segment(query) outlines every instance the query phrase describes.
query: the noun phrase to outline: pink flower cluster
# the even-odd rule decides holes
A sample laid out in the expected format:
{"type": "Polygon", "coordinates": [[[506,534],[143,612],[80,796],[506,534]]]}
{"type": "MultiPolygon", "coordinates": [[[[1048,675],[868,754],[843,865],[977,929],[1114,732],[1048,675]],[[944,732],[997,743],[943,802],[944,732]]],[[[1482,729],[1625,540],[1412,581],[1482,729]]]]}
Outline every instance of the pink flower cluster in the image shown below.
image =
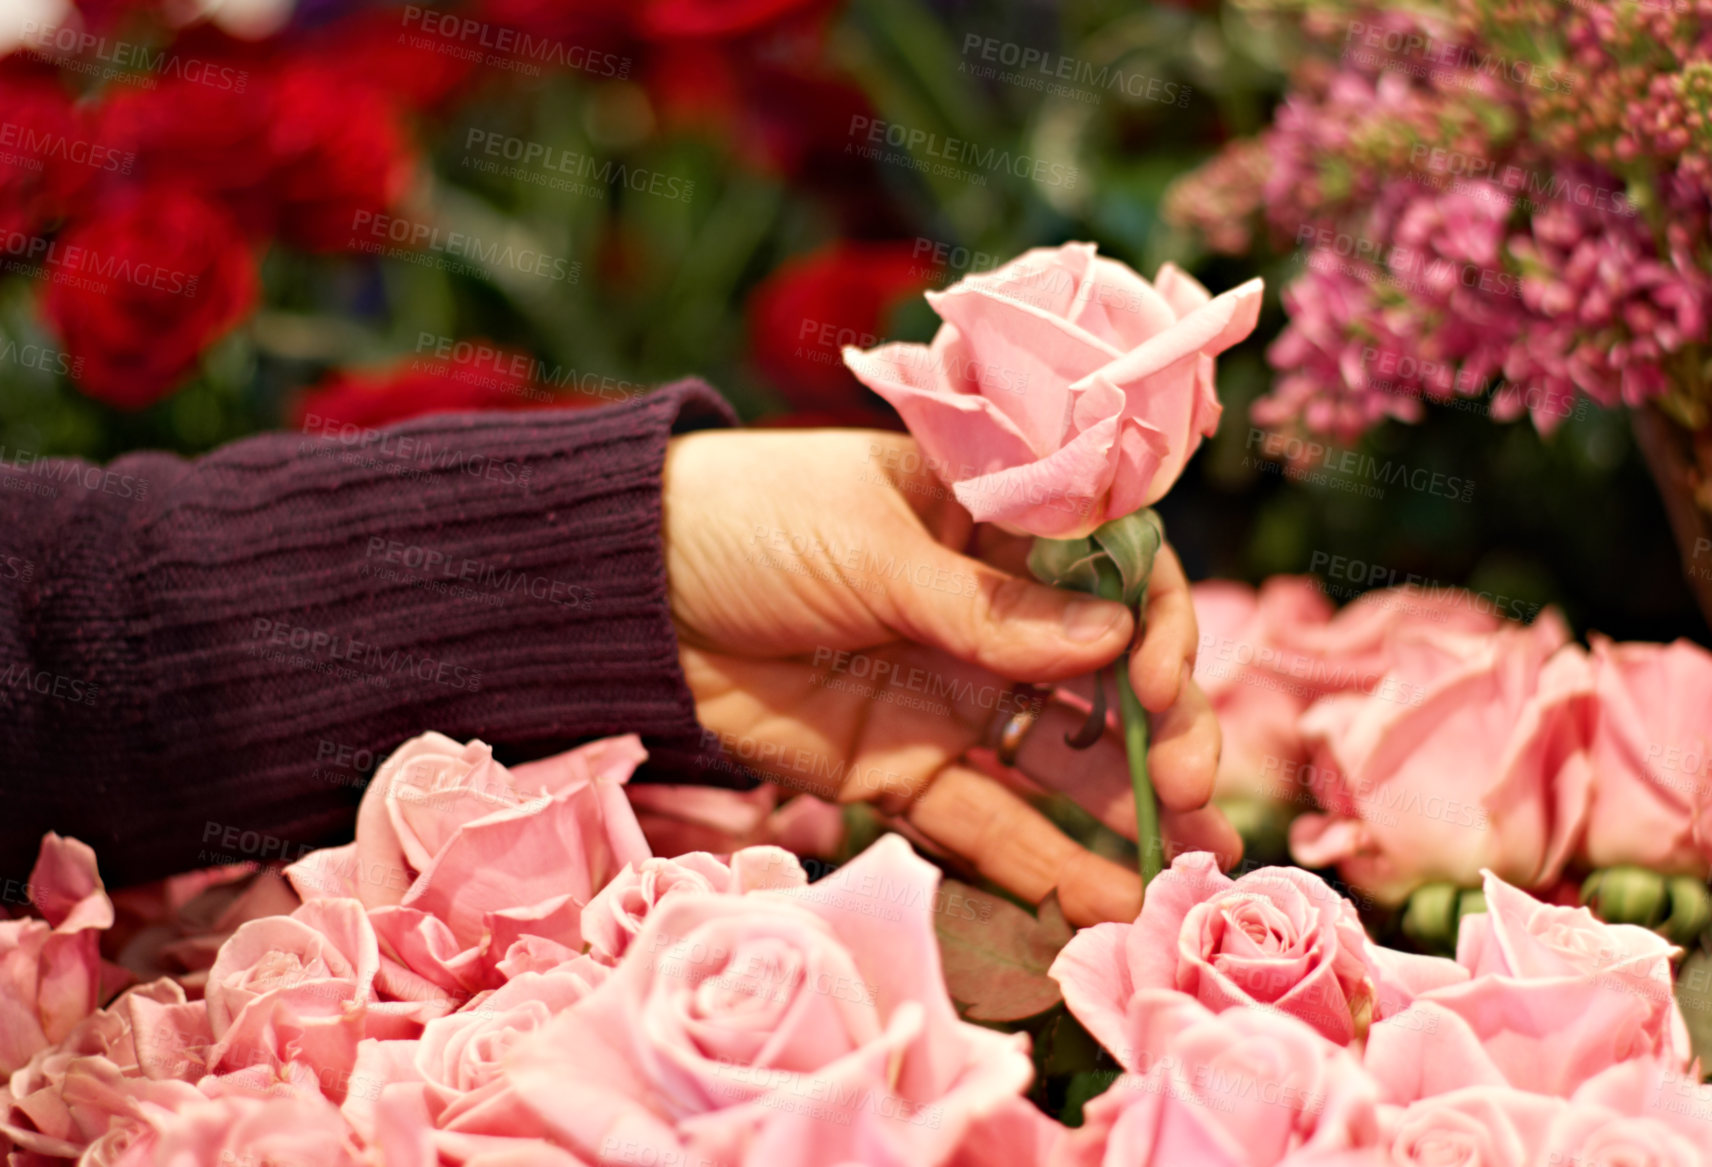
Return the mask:
{"type": "Polygon", "coordinates": [[[1306,28],[1313,46],[1271,128],[1178,186],[1166,211],[1222,250],[1242,250],[1250,241],[1241,223],[1259,211],[1275,241],[1295,248],[1304,270],[1283,296],[1291,321],[1268,355],[1281,376],[1253,415],[1262,426],[1302,426],[1349,440],[1385,417],[1416,421],[1423,401],[1457,401],[1495,390],[1491,410],[1502,420],[1528,413],[1543,432],[1575,413],[1578,394],[1607,407],[1639,405],[1672,389],[1669,371],[1687,347],[1706,339],[1712,296],[1707,260],[1712,223],[1712,155],[1706,150],[1707,82],[1712,56],[1707,0],[1643,3],[1472,0],[1408,10],[1308,0],[1306,28]]]}
{"type": "Polygon", "coordinates": [[[425,734],[394,753],[366,791],[353,844],[311,853],[284,870],[301,899],[264,877],[225,897],[231,873],[194,873],[151,891],[106,895],[88,846],[48,835],[28,889],[39,915],[0,924],[0,1145],[13,1165],[326,1167],[576,1167],[581,1164],[1017,1167],[1431,1163],[1711,1163],[1712,1099],[1698,1084],[1670,986],[1670,947],[1651,933],[1544,905],[1488,875],[1489,915],[1465,917],[1457,961],[1410,955],[1372,945],[1350,906],[1310,872],[1270,867],[1231,881],[1204,852],[1183,857],[1153,885],[1139,920],[1078,933],[1051,967],[1071,1010],[1128,1071],[1070,1132],[1022,1097],[1033,1076],[1028,1037],[961,1022],[946,989],[933,922],[939,873],[893,834],[812,885],[794,854],[773,845],[651,856],[624,784],[644,753],[633,735],[507,770],[485,745],[425,734]],[[123,987],[124,971],[99,958],[103,931],[185,905],[192,892],[223,905],[198,935],[174,937],[162,921],[129,931],[125,958],[176,959],[197,971],[123,987]],[[1447,1159],[1443,1146],[1486,1149],[1447,1159]]]}
{"type": "Polygon", "coordinates": [[[1086,1125],[1064,1136],[1052,1162],[1072,1167],[1467,1165],[1473,1167],[1616,1164],[1698,1167],[1712,1162],[1712,1092],[1688,1062],[1686,1031],[1671,994],[1669,944],[1642,928],[1601,923],[1586,910],[1543,905],[1489,873],[1485,876],[1486,914],[1464,917],[1455,961],[1394,952],[1369,942],[1351,905],[1316,876],[1294,868],[1261,868],[1232,881],[1200,852],[1180,858],[1154,884],[1135,924],[1103,924],[1074,936],[1052,968],[1071,1010],[1127,1071],[1086,1108],[1086,1125]]]}
{"type": "Polygon", "coordinates": [[[1689,642],[1617,644],[1595,636],[1589,652],[1573,643],[1560,617],[1549,608],[1524,626],[1525,605],[1455,589],[1388,588],[1370,592],[1337,612],[1308,577],[1274,577],[1257,590],[1220,580],[1194,586],[1202,636],[1195,675],[1215,705],[1225,737],[1218,792],[1309,809],[1291,825],[1291,854],[1307,867],[1338,866],[1345,879],[1381,900],[1396,903],[1422,883],[1441,880],[1472,887],[1485,867],[1521,886],[1546,889],[1572,864],[1594,868],[1633,863],[1663,873],[1704,877],[1712,868],[1712,733],[1704,714],[1712,704],[1712,654],[1689,642]]]}
{"type": "MultiPolygon", "coordinates": [[[[49,835],[28,888],[38,915],[0,924],[0,1069],[10,1076],[0,1102],[0,1141],[16,1165],[76,1160],[105,1167],[230,1164],[314,1167],[371,1164],[561,1167],[585,1163],[945,1163],[967,1146],[1051,1127],[1019,1098],[1033,1074],[1025,1039],[961,1022],[945,989],[932,919],[939,872],[893,835],[811,886],[796,856],[774,845],[654,857],[624,785],[645,752],[631,735],[507,770],[480,741],[462,745],[432,732],[406,743],[383,765],[363,797],[353,844],[310,853],[284,870],[296,897],[262,880],[220,914],[210,962],[195,960],[209,939],[163,938],[160,924],[134,931],[125,952],[203,965],[195,974],[121,988],[124,971],[101,960],[97,940],[116,918],[87,845],[49,835]]],[[[224,877],[196,875],[121,901],[132,916],[182,904],[187,879],[216,890],[224,877]]],[[[795,811],[787,825],[810,841],[822,837],[795,811]]]]}

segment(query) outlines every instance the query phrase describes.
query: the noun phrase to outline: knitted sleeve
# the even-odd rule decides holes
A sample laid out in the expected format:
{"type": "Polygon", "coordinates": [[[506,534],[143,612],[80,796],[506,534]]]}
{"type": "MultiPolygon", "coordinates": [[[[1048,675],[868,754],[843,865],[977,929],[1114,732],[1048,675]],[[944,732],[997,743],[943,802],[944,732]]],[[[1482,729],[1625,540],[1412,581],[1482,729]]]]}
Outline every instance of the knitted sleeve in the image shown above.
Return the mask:
{"type": "Polygon", "coordinates": [[[363,781],[393,747],[425,729],[489,741],[512,762],[617,732],[640,732],[652,756],[639,777],[749,785],[699,725],[678,661],[661,544],[661,469],[671,433],[735,422],[728,404],[694,379],[603,409],[437,415],[374,431],[307,423],[305,432],[258,435],[189,461],[158,453],[129,454],[106,467],[0,451],[0,855],[6,876],[27,873],[42,832],[52,829],[93,844],[115,886],[205,865],[236,836],[244,857],[263,860],[348,837],[363,781]]]}

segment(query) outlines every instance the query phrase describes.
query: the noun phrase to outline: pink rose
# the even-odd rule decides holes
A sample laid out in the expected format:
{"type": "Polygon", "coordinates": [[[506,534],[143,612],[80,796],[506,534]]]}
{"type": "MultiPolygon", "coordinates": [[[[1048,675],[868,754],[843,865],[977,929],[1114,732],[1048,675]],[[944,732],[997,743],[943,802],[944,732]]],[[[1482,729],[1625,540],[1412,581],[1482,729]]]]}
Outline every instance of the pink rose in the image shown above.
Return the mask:
{"type": "Polygon", "coordinates": [[[1232,1167],[1296,1162],[1295,1155],[1324,1156],[1372,1145],[1378,1134],[1376,1094],[1353,1056],[1292,1017],[1260,1009],[1232,1009],[1215,1015],[1189,997],[1167,990],[1147,989],[1133,1002],[1126,1064],[1141,1068],[1140,1075],[1126,1075],[1087,1106],[1085,1126],[1067,1136],[1059,1162],[1065,1167],[1176,1167],[1180,1164],[1232,1167]]]}
{"type": "MultiPolygon", "coordinates": [[[[1337,693],[1372,693],[1397,664],[1407,638],[1422,634],[1444,636],[1489,634],[1505,626],[1505,617],[1518,613],[1497,610],[1491,602],[1461,588],[1422,589],[1411,585],[1366,591],[1338,611],[1329,621],[1283,617],[1269,624],[1270,640],[1276,651],[1264,663],[1279,676],[1296,682],[1297,690],[1311,699],[1337,693]]],[[[1311,615],[1313,610],[1305,599],[1298,602],[1311,615]]]]}
{"type": "Polygon", "coordinates": [[[1001,1162],[1010,1167],[1048,1167],[1053,1164],[1068,1132],[1062,1124],[1044,1114],[1030,1101],[1021,1098],[1008,1101],[970,1125],[947,1167],[986,1167],[1001,1162]]]}
{"type": "Polygon", "coordinates": [[[1589,666],[1554,613],[1545,614],[1531,626],[1473,636],[1417,629],[1395,641],[1393,666],[1371,694],[1324,697],[1305,713],[1299,725],[1315,753],[1316,793],[1327,813],[1304,815],[1291,824],[1291,851],[1297,861],[1311,868],[1336,864],[1351,883],[1387,903],[1399,902],[1421,883],[1436,880],[1473,885],[1482,866],[1529,887],[1556,879],[1585,821],[1591,774],[1585,747],[1591,717],[1589,666]]]}
{"type": "Polygon", "coordinates": [[[81,842],[51,833],[44,835],[27,891],[42,916],[0,921],[0,1072],[10,1073],[26,1065],[37,1052],[66,1038],[77,1024],[94,1012],[101,999],[102,970],[98,947],[100,933],[113,923],[113,908],[98,875],[94,851],[81,842]]]}
{"type": "Polygon", "coordinates": [[[1594,778],[1583,853],[1594,868],[1631,863],[1660,871],[1705,877],[1712,862],[1712,847],[1693,836],[1696,817],[1703,823],[1712,804],[1712,734],[1704,712],[1712,706],[1712,653],[1683,639],[1669,645],[1635,643],[1618,645],[1598,636],[1592,639],[1593,676],[1597,703],[1591,751],[1594,778]]]}
{"type": "Polygon", "coordinates": [[[182,1003],[185,995],[177,983],[165,978],[127,991],[108,1008],[95,1011],[77,1025],[59,1044],[40,1049],[27,1065],[11,1075],[0,1132],[25,1150],[43,1156],[76,1158],[89,1143],[101,1137],[115,1120],[129,1118],[130,1098],[106,1088],[116,1078],[141,1076],[134,1040],[133,1006],[140,1001],[162,1004],[182,1003]],[[96,1078],[93,1089],[87,1080],[96,1078]]]}
{"type": "Polygon", "coordinates": [[[1198,852],[1181,856],[1151,884],[1135,924],[1106,923],[1079,931],[1059,954],[1049,972],[1063,988],[1066,1005],[1088,1031],[1132,1071],[1143,1068],[1123,1061],[1122,1045],[1131,1003],[1147,990],[1166,989],[1184,992],[1215,1012],[1243,1006],[1269,1006],[1297,1018],[1338,1045],[1350,1043],[1371,1019],[1378,990],[1364,930],[1352,906],[1315,875],[1292,867],[1263,868],[1233,881],[1221,873],[1212,854],[1198,852]]]}
{"type": "Polygon", "coordinates": [[[672,895],[741,893],[757,889],[807,886],[807,876],[795,855],[776,847],[752,847],[736,852],[728,863],[705,853],[691,853],[671,859],[657,857],[627,865],[582,910],[581,925],[591,958],[603,964],[615,964],[659,904],[672,895]]]}
{"type": "Polygon", "coordinates": [[[1712,1150],[1712,1084],[1702,1082],[1699,1065],[1685,1069],[1644,1060],[1630,1060],[1597,1075],[1578,1087],[1570,1101],[1574,1112],[1597,1112],[1644,1120],[1675,1132],[1706,1151],[1712,1150]]]}
{"type": "Polygon", "coordinates": [[[1625,1116],[1602,1108],[1570,1106],[1559,1112],[1545,1139],[1545,1152],[1539,1162],[1568,1167],[1629,1167],[1712,1167],[1712,1132],[1700,1130],[1696,1137],[1653,1118],[1625,1116]]]}
{"type": "Polygon", "coordinates": [[[286,870],[303,897],[352,895],[366,905],[386,953],[379,979],[384,997],[399,999],[477,992],[504,982],[501,965],[536,967],[544,944],[568,959],[581,951],[580,914],[585,903],[624,865],[650,856],[622,785],[646,755],[635,734],[607,739],[509,771],[493,760],[491,749],[480,741],[462,745],[431,732],[403,744],[377,772],[359,807],[355,844],[312,853],[286,870]]]}
{"type": "Polygon", "coordinates": [[[1382,1107],[1382,1141],[1390,1156],[1385,1161],[1394,1167],[1533,1167],[1546,1161],[1539,1158],[1551,1125],[1566,1107],[1562,1100],[1504,1088],[1467,1089],[1418,1101],[1405,1108],[1382,1107]]]}
{"type": "Polygon", "coordinates": [[[1213,357],[1245,338],[1256,324],[1263,284],[1257,278],[1215,299],[1192,278],[1166,263],[1151,284],[1121,263],[1098,257],[1092,244],[1069,243],[1057,248],[1036,248],[992,272],[968,276],[944,292],[926,294],[943,323],[930,346],[894,343],[866,352],[847,346],[843,359],[860,380],[896,407],[937,471],[977,521],[996,522],[1026,534],[1072,538],[1154,503],[1172,486],[1203,437],[1216,431],[1221,409],[1215,389],[1213,357]]]}
{"type": "Polygon", "coordinates": [[[117,948],[116,961],[142,981],[170,975],[190,991],[199,993],[221,944],[243,923],[266,916],[289,914],[301,901],[276,870],[249,863],[200,870],[115,892],[112,897],[118,917],[114,927],[107,932],[104,943],[117,948]]]}
{"type": "Polygon", "coordinates": [[[205,1001],[209,1031],[214,1040],[206,1054],[206,1070],[219,1074],[237,1074],[267,1082],[288,1062],[312,1069],[330,1095],[340,1097],[355,1060],[357,1044],[365,1037],[414,1036],[425,1018],[450,1010],[451,1001],[404,1004],[379,1002],[373,988],[381,964],[376,936],[361,905],[354,899],[318,899],[305,904],[290,916],[272,916],[244,924],[222,948],[209,973],[205,1001]]]}
{"type": "Polygon", "coordinates": [[[781,800],[778,787],[764,784],[746,792],[710,787],[652,783],[627,788],[627,794],[653,854],[671,856],[701,851],[724,855],[748,846],[776,845],[802,856],[828,858],[836,855],[844,837],[843,811],[840,806],[806,794],[781,800]]]}
{"type": "Polygon", "coordinates": [[[849,864],[812,886],[742,895],[675,895],[656,907],[609,978],[514,1051],[508,1063],[514,1088],[563,1146],[585,1157],[651,1163],[671,1154],[733,1162],[758,1142],[776,1149],[778,1162],[819,1162],[808,1144],[828,1122],[860,1124],[872,1140],[876,1162],[938,1163],[948,1156],[969,1124],[1018,1096],[1033,1072],[1022,1039],[960,1022],[946,992],[931,915],[939,872],[889,834],[849,864]],[[775,1120],[800,1133],[779,1149],[775,1120]],[[800,1125],[792,1116],[810,1111],[825,1121],[800,1125]]]}
{"type": "Polygon", "coordinates": [[[1502,625],[1490,604],[1461,589],[1388,588],[1365,593],[1336,613],[1317,580],[1306,576],[1278,576],[1267,579],[1257,591],[1243,584],[1214,580],[1194,585],[1192,591],[1201,633],[1195,675],[1219,716],[1224,742],[1216,790],[1222,796],[1241,795],[1282,803],[1314,806],[1313,793],[1323,778],[1313,766],[1297,720],[1314,700],[1337,693],[1367,694],[1379,689],[1397,659],[1400,638],[1425,630],[1438,633],[1488,633],[1502,625]]]}
{"type": "Polygon", "coordinates": [[[1301,685],[1271,667],[1280,656],[1279,637],[1292,625],[1326,623],[1333,608],[1311,578],[1278,576],[1268,579],[1258,591],[1244,584],[1215,579],[1193,585],[1191,594],[1201,634],[1193,676],[1208,698],[1219,720],[1223,741],[1214,792],[1221,797],[1244,796],[1280,803],[1313,802],[1302,788],[1306,750],[1296,725],[1309,700],[1301,685]]]}
{"type": "Polygon", "coordinates": [[[1686,1028],[1673,996],[1672,959],[1678,951],[1655,932],[1632,925],[1603,923],[1585,907],[1568,908],[1540,902],[1488,872],[1483,872],[1486,912],[1462,918],[1456,960],[1478,978],[1493,976],[1542,983],[1591,980],[1606,991],[1631,999],[1643,1017],[1640,1045],[1664,1058],[1687,1059],[1689,1048],[1686,1028]]]}
{"type": "Polygon", "coordinates": [[[1674,949],[1655,934],[1633,926],[1604,924],[1585,909],[1542,904],[1487,872],[1485,890],[1488,912],[1462,918],[1457,959],[1473,979],[1422,992],[1410,1007],[1375,1024],[1368,1038],[1364,1062],[1390,1102],[1404,1102],[1466,1087],[1507,1086],[1564,1098],[1618,1066],[1637,1061],[1662,1072],[1681,1072],[1688,1055],[1688,1036],[1672,996],[1670,959],[1674,949]]]}
{"type": "Polygon", "coordinates": [[[571,968],[546,974],[521,973],[499,989],[480,995],[459,1011],[428,1022],[418,1040],[363,1041],[342,1111],[369,1144],[384,1145],[397,1139],[387,1120],[397,1114],[420,1114],[423,1124],[413,1133],[427,1136],[436,1154],[458,1163],[501,1150],[508,1141],[544,1136],[545,1129],[533,1112],[520,1104],[503,1069],[508,1052],[522,1039],[546,1026],[553,1017],[591,992],[591,981],[571,968]]]}
{"type": "Polygon", "coordinates": [[[312,1093],[276,1095],[266,1098],[232,1095],[209,1098],[191,1092],[171,1110],[151,1115],[148,1121],[151,1137],[135,1142],[114,1160],[116,1167],[356,1167],[363,1162],[352,1131],[332,1104],[312,1093]]]}

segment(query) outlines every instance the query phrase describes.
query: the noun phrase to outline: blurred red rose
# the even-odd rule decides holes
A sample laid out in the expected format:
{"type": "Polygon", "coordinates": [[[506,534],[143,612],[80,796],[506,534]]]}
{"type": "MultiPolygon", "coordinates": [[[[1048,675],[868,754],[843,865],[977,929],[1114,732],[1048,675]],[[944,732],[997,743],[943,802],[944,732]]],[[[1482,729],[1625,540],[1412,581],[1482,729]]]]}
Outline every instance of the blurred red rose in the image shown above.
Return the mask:
{"type": "Polygon", "coordinates": [[[313,251],[339,251],[349,247],[358,214],[383,212],[393,205],[407,189],[414,163],[410,145],[393,103],[376,88],[356,85],[338,70],[300,63],[284,70],[273,86],[273,122],[267,144],[275,165],[270,189],[276,200],[276,231],[284,240],[313,251]]]}
{"type": "Polygon", "coordinates": [[[135,153],[137,175],[159,183],[191,188],[221,203],[248,233],[259,236],[272,233],[273,201],[268,187],[274,161],[266,147],[273,110],[255,76],[244,66],[219,65],[197,76],[222,77],[237,90],[191,80],[183,73],[164,75],[155,88],[122,89],[105,102],[100,113],[101,138],[135,153]]]}
{"type": "Polygon", "coordinates": [[[297,425],[310,416],[330,422],[371,428],[430,414],[474,410],[507,410],[574,406],[594,403],[594,398],[560,394],[531,376],[538,363],[527,355],[477,340],[458,342],[451,359],[435,355],[413,355],[379,370],[336,370],[296,402],[293,420],[297,425]]]}
{"type": "Polygon", "coordinates": [[[44,71],[12,67],[0,72],[0,175],[0,234],[31,234],[62,214],[70,198],[92,178],[99,168],[124,168],[127,164],[123,152],[110,150],[93,139],[58,78],[44,71]]]}
{"type": "Polygon", "coordinates": [[[75,0],[74,5],[83,22],[96,31],[106,30],[134,14],[158,17],[160,6],[159,0],[75,0]]]}
{"type": "Polygon", "coordinates": [[[647,0],[639,8],[637,24],[642,35],[655,38],[698,37],[723,37],[752,32],[784,17],[832,7],[824,0],[647,0]]]}
{"type": "Polygon", "coordinates": [[[852,118],[872,113],[865,95],[847,80],[821,66],[818,39],[804,35],[791,38],[796,50],[783,49],[776,38],[742,40],[734,43],[691,40],[663,42],[649,50],[643,80],[668,126],[713,131],[728,140],[747,164],[795,177],[835,193],[839,185],[869,174],[872,165],[846,150],[852,118]]]}
{"type": "Polygon", "coordinates": [[[171,392],[189,372],[203,351],[245,316],[255,303],[257,284],[254,255],[238,227],[221,209],[186,190],[152,185],[110,201],[57,237],[41,261],[48,281],[41,306],[71,355],[85,362],[79,386],[87,395],[125,409],[143,408],[171,392]]]}
{"type": "Polygon", "coordinates": [[[845,369],[840,352],[847,343],[867,348],[880,343],[888,309],[934,283],[939,270],[930,257],[916,257],[914,244],[902,242],[867,243],[840,241],[805,256],[796,257],[779,266],[752,294],[748,308],[751,349],[760,368],[795,408],[846,418],[847,423],[876,423],[887,417],[887,407],[845,369]]]}
{"type": "Polygon", "coordinates": [[[629,35],[636,15],[630,6],[611,3],[607,0],[482,0],[478,16],[486,23],[518,30],[536,37],[563,40],[567,58],[571,47],[617,52],[621,40],[629,35]]]}
{"type": "Polygon", "coordinates": [[[456,44],[444,38],[431,38],[424,44],[411,31],[404,8],[387,8],[360,11],[320,28],[305,41],[304,51],[328,68],[343,73],[350,82],[379,89],[408,109],[433,109],[463,90],[476,65],[465,56],[442,50],[456,44]]]}
{"type": "Polygon", "coordinates": [[[119,93],[107,105],[102,120],[104,139],[136,152],[138,173],[152,182],[187,184],[224,204],[246,230],[258,239],[277,235],[311,250],[338,250],[347,245],[356,213],[385,211],[404,191],[414,161],[395,106],[378,88],[355,83],[347,71],[308,60],[269,66],[249,57],[221,58],[200,71],[164,77],[157,88],[119,93]]]}

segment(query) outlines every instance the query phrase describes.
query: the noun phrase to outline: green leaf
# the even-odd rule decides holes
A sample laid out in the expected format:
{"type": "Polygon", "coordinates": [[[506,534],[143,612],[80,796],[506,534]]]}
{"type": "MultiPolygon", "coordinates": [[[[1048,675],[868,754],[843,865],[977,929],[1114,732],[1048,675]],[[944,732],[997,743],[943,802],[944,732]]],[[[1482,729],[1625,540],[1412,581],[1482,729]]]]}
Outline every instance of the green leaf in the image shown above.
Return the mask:
{"type": "Polygon", "coordinates": [[[1038,917],[1008,901],[948,878],[942,883],[934,918],[948,990],[966,1021],[1007,1022],[1037,1016],[1062,1000],[1057,983],[1046,974],[1054,958],[1073,933],[1053,896],[1041,906],[1038,917]]]}
{"type": "Polygon", "coordinates": [[[1090,1070],[1075,1073],[1069,1080],[1064,1107],[1060,1119],[1068,1127],[1080,1127],[1084,1118],[1084,1108],[1088,1102],[1102,1094],[1114,1084],[1121,1075],[1121,1070],[1090,1070]]]}
{"type": "Polygon", "coordinates": [[[1679,970],[1676,983],[1676,998],[1683,1015],[1689,1032],[1691,1049],[1698,1058],[1702,1067],[1712,1066],[1712,953],[1702,949],[1689,953],[1679,970]]]}

